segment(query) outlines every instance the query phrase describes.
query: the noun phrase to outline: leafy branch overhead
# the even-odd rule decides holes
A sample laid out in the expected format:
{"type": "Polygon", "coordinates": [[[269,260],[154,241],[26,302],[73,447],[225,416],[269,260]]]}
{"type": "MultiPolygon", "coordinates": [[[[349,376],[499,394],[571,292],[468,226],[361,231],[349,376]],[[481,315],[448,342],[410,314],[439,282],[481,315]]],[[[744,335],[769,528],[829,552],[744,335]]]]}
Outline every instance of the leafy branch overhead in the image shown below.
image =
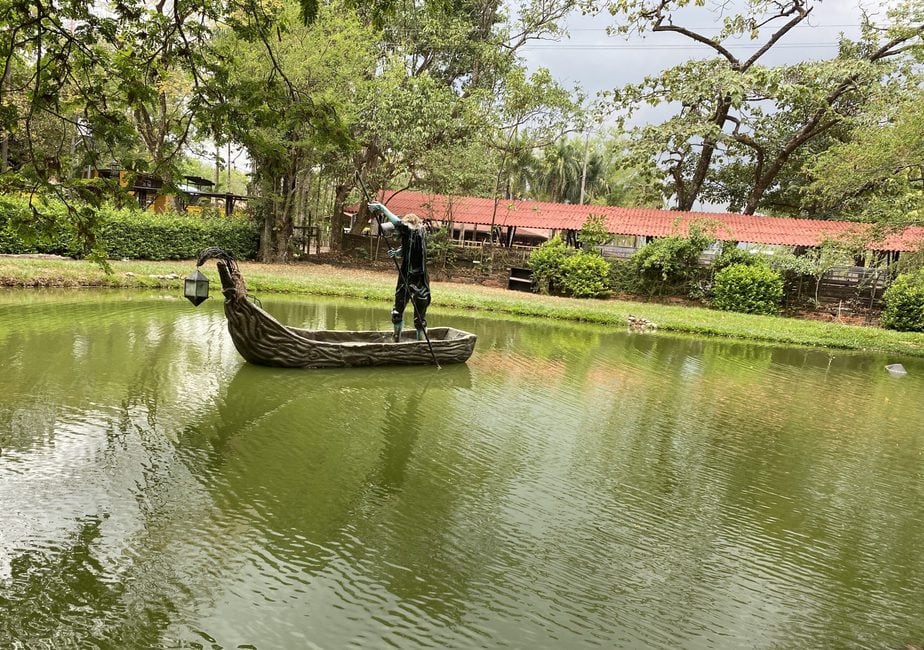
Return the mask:
{"type": "Polygon", "coordinates": [[[179,2],[120,0],[105,11],[82,0],[8,0],[0,10],[6,29],[0,38],[4,67],[0,92],[3,186],[52,194],[74,206],[73,216],[92,247],[94,209],[77,206],[76,198],[111,198],[115,183],[80,178],[85,169],[118,168],[130,174],[149,173],[162,178],[165,192],[171,191],[190,151],[206,142],[243,148],[253,165],[251,205],[264,226],[263,258],[286,259],[295,220],[301,216],[310,178],[335,184],[336,205],[342,207],[351,192],[353,171],[362,170],[376,187],[445,181],[461,189],[486,191],[494,172],[485,173],[485,161],[492,162],[508,117],[496,113],[494,103],[527,92],[533,105],[528,117],[548,142],[574,115],[564,94],[543,70],[524,84],[518,51],[531,40],[559,36],[562,20],[574,7],[573,0],[525,0],[511,16],[500,0],[410,2],[341,0],[186,0],[179,2]]]}

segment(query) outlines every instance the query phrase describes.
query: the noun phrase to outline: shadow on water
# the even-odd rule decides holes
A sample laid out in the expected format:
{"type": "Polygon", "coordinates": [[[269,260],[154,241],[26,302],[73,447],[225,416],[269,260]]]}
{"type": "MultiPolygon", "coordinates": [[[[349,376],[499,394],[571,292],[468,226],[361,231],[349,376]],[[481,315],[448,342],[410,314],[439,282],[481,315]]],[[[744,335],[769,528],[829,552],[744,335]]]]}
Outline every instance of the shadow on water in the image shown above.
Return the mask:
{"type": "Polygon", "coordinates": [[[386,498],[399,492],[404,483],[408,462],[421,431],[420,412],[422,408],[422,399],[425,388],[421,388],[412,395],[399,394],[394,390],[383,399],[384,423],[382,433],[383,447],[375,471],[369,478],[368,486],[379,493],[380,498],[386,498]]]}
{"type": "Polygon", "coordinates": [[[198,428],[204,429],[215,428],[219,438],[226,438],[237,429],[245,427],[262,416],[294,401],[336,397],[360,390],[376,393],[399,386],[424,393],[429,390],[470,389],[472,384],[471,372],[467,364],[455,364],[439,369],[428,366],[414,366],[394,368],[300,369],[282,369],[263,367],[244,363],[235,371],[217,405],[214,414],[210,415],[214,422],[198,428]]]}
{"type": "Polygon", "coordinates": [[[0,592],[0,647],[50,648],[67,647],[158,647],[165,632],[177,610],[167,597],[153,595],[143,600],[126,600],[127,584],[113,579],[97,557],[96,548],[103,536],[103,518],[91,516],[81,518],[72,532],[49,548],[26,550],[13,557],[10,566],[9,588],[0,592]]]}
{"type": "MultiPolygon", "coordinates": [[[[212,409],[202,414],[179,435],[177,455],[207,492],[215,508],[196,525],[204,535],[228,530],[245,510],[249,523],[239,539],[224,537],[228,547],[247,551],[225,553],[206,573],[226,579],[234,574],[238,588],[247,588],[249,578],[260,585],[252,572],[265,573],[265,557],[287,558],[285,565],[273,567],[291,587],[275,597],[282,602],[299,602],[311,584],[334,581],[353,585],[360,594],[354,598],[347,592],[341,606],[371,616],[382,604],[368,601],[379,583],[388,585],[387,592],[441,620],[460,620],[466,601],[460,590],[465,581],[463,567],[457,567],[443,545],[452,537],[442,526],[452,524],[453,494],[442,492],[427,503],[427,512],[410,512],[402,497],[406,481],[421,481],[428,465],[414,458],[420,438],[439,435],[440,410],[455,396],[472,391],[472,373],[467,366],[352,369],[340,370],[283,370],[246,365],[239,367],[212,409]],[[393,561],[369,563],[369,554],[377,547],[393,561]],[[382,534],[398,535],[389,542],[381,540],[382,534]]],[[[253,638],[272,636],[268,629],[281,622],[271,619],[251,623],[253,638]]],[[[201,585],[201,591],[219,590],[201,585]]]]}

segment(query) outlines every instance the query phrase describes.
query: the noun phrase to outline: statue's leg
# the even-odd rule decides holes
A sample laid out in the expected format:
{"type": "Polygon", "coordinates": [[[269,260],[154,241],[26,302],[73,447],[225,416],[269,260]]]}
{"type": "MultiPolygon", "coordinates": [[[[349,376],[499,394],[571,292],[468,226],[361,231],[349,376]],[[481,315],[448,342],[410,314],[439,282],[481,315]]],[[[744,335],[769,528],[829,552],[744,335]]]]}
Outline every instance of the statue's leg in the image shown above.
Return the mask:
{"type": "Polygon", "coordinates": [[[424,278],[420,278],[413,285],[414,322],[417,336],[417,340],[425,340],[427,323],[426,320],[426,312],[431,300],[429,289],[424,278]]]}
{"type": "Polygon", "coordinates": [[[399,282],[399,286],[396,290],[394,306],[391,313],[391,318],[393,326],[393,338],[394,342],[399,342],[403,324],[403,314],[406,306],[407,298],[406,292],[403,284],[399,282]]]}

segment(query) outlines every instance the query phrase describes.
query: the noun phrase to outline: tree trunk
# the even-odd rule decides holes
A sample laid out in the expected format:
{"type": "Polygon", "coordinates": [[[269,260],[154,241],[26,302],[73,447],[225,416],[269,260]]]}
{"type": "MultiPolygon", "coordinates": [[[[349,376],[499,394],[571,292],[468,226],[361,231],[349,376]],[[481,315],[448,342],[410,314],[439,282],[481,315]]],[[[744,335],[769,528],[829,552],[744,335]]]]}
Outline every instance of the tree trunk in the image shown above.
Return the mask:
{"type": "Polygon", "coordinates": [[[810,140],[827,131],[838,123],[838,119],[832,119],[825,123],[821,122],[824,113],[818,111],[785,145],[778,156],[766,170],[755,179],[755,183],[750,192],[744,210],[744,214],[754,214],[763,196],[782,169],[796,150],[810,140]]]}
{"type": "MultiPolygon", "coordinates": [[[[704,183],[709,171],[716,146],[716,139],[705,139],[693,177],[682,188],[678,188],[678,209],[682,211],[691,211],[704,183]]],[[[732,103],[726,98],[719,101],[716,107],[712,122],[721,129],[728,118],[732,103]]]]}
{"type": "Polygon", "coordinates": [[[337,184],[335,190],[334,204],[331,219],[330,246],[331,252],[342,253],[343,249],[343,231],[345,222],[344,207],[346,198],[352,188],[348,185],[344,184],[337,184]]]}
{"type": "MultiPolygon", "coordinates": [[[[366,147],[361,157],[354,156],[354,163],[355,169],[365,171],[364,177],[368,179],[370,174],[375,177],[374,171],[378,166],[378,149],[374,142],[366,147]]],[[[365,197],[362,198],[359,212],[351,228],[351,234],[360,235],[368,224],[371,227],[372,218],[364,203],[365,197]]],[[[375,187],[366,189],[372,193],[374,198],[378,189],[376,185],[375,187]]]]}
{"type": "Polygon", "coordinates": [[[278,263],[287,263],[289,259],[289,252],[291,240],[294,229],[294,223],[293,214],[296,202],[297,184],[295,176],[291,174],[285,178],[285,192],[280,211],[276,211],[276,217],[274,227],[275,240],[272,261],[278,263]]]}
{"type": "Polygon", "coordinates": [[[274,237],[275,214],[278,206],[280,181],[276,176],[269,171],[271,167],[263,161],[254,160],[252,169],[253,173],[252,177],[259,200],[254,203],[254,215],[258,220],[262,220],[261,231],[258,254],[258,259],[263,262],[269,262],[272,258],[272,248],[274,237]]]}
{"type": "MultiPolygon", "coordinates": [[[[0,137],[0,173],[4,173],[8,170],[9,148],[9,133],[5,128],[0,137]]],[[[7,86],[9,85],[9,66],[7,66],[3,76],[0,80],[0,98],[5,98],[7,86]]]]}
{"type": "Polygon", "coordinates": [[[362,235],[364,231],[369,226],[371,234],[371,213],[368,211],[363,203],[359,207],[356,217],[350,231],[350,234],[357,235],[362,235]]]}
{"type": "Polygon", "coordinates": [[[263,223],[263,229],[260,240],[260,244],[259,257],[260,261],[268,263],[272,261],[272,252],[273,230],[274,221],[272,215],[272,211],[264,217],[263,223]]]}
{"type": "Polygon", "coordinates": [[[749,193],[746,203],[743,210],[743,214],[753,215],[756,211],[762,198],[769,186],[775,176],[765,174],[756,180],[754,185],[749,193]]]}
{"type": "Polygon", "coordinates": [[[218,188],[220,179],[220,161],[219,146],[216,139],[215,147],[214,164],[214,191],[218,192],[218,188]]]}
{"type": "Polygon", "coordinates": [[[260,261],[267,262],[272,261],[272,252],[273,232],[275,221],[276,206],[278,199],[275,189],[275,184],[274,182],[269,194],[263,205],[263,226],[260,240],[259,257],[260,261]]]}

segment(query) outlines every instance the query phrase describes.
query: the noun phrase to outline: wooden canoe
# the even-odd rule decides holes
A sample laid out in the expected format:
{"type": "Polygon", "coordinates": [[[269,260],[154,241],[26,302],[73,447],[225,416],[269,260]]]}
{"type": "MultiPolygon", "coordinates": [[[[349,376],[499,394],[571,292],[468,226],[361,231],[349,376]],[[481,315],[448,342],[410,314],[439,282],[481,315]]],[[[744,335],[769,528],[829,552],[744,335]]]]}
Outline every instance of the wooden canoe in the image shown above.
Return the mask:
{"type": "Polygon", "coordinates": [[[449,327],[428,328],[429,342],[416,340],[416,333],[413,329],[403,332],[399,342],[394,342],[391,331],[310,330],[285,326],[248,298],[243,278],[233,258],[221,249],[211,248],[200,252],[197,267],[211,259],[216,259],[224,297],[224,309],[233,345],[246,361],[258,365],[278,367],[321,368],[396,365],[425,365],[463,363],[472,355],[476,341],[476,335],[449,327]]]}

